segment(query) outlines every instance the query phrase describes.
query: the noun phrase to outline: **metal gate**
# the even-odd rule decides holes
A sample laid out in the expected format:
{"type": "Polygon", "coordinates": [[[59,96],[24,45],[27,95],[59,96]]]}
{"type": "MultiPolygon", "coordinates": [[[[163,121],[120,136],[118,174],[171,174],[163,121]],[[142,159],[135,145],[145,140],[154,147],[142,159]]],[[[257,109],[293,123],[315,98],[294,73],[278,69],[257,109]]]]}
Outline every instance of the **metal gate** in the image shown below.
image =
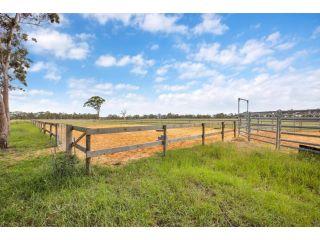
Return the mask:
{"type": "Polygon", "coordinates": [[[318,153],[320,153],[320,109],[308,109],[306,110],[273,111],[257,112],[246,112],[238,114],[238,135],[245,138],[249,141],[255,141],[262,142],[274,145],[276,149],[285,148],[289,148],[318,153]]]}

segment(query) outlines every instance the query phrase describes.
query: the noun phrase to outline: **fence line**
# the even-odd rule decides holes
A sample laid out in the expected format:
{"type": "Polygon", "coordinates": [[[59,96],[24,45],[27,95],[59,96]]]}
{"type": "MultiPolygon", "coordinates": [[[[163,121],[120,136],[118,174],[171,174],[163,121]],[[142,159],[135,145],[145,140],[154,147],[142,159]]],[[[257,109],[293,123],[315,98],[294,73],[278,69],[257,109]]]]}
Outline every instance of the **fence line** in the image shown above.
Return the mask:
{"type": "Polygon", "coordinates": [[[39,128],[42,133],[44,134],[48,133],[50,137],[50,140],[53,136],[55,139],[55,145],[57,148],[58,144],[58,123],[45,122],[34,120],[32,120],[32,124],[39,128]],[[48,131],[47,126],[49,126],[49,130],[48,131]],[[53,130],[54,127],[54,132],[53,130]]]}
{"type": "MultiPolygon", "coordinates": [[[[187,141],[201,138],[203,146],[207,137],[217,135],[221,135],[221,140],[224,141],[226,133],[234,133],[234,137],[236,137],[236,129],[237,125],[235,120],[226,120],[229,122],[233,122],[233,130],[225,130],[225,121],[221,121],[221,131],[212,133],[206,133],[206,127],[210,126],[214,123],[202,123],[180,124],[151,125],[147,126],[116,127],[112,128],[89,128],[65,124],[65,150],[68,155],[72,155],[72,148],[76,148],[85,154],[86,164],[86,170],[87,174],[90,174],[91,158],[103,155],[129,151],[163,145],[163,156],[165,156],[169,144],[187,141]],[[151,131],[150,130],[158,131],[162,134],[156,141],[139,144],[96,150],[92,150],[91,146],[92,140],[90,136],[100,134],[107,134],[129,132],[151,131]],[[169,139],[167,133],[169,129],[186,128],[190,128],[193,127],[201,127],[201,134],[178,138],[169,139]],[[78,131],[82,133],[77,139],[72,139],[72,131],[78,131]],[[81,146],[78,142],[85,137],[85,146],[81,146]]],[[[62,138],[57,131],[59,124],[62,128],[61,124],[45,122],[36,120],[32,120],[32,123],[45,133],[49,131],[51,135],[56,137],[56,144],[61,143],[57,140],[62,138]],[[53,126],[55,126],[55,135],[51,131],[53,126]],[[50,131],[47,130],[46,126],[49,126],[50,131]]]]}
{"type": "Polygon", "coordinates": [[[312,142],[311,139],[319,139],[320,135],[315,134],[312,132],[310,134],[305,132],[299,133],[297,131],[314,131],[320,130],[320,118],[319,109],[303,110],[281,111],[281,110],[273,112],[269,111],[263,112],[251,112],[240,114],[238,117],[238,136],[247,137],[248,141],[253,140],[275,145],[275,147],[278,151],[281,147],[296,149],[300,151],[308,151],[320,154],[320,148],[315,148],[320,146],[320,141],[317,143],[312,142]],[[294,140],[285,138],[286,135],[289,136],[303,137],[307,140],[303,141],[294,140]],[[312,112],[312,116],[308,117],[303,116],[299,117],[295,116],[298,113],[309,113],[312,112]],[[299,146],[288,145],[288,143],[295,144],[299,144],[299,146]],[[269,133],[274,135],[270,136],[262,133],[269,133]],[[297,124],[298,121],[299,127],[297,124]]]}

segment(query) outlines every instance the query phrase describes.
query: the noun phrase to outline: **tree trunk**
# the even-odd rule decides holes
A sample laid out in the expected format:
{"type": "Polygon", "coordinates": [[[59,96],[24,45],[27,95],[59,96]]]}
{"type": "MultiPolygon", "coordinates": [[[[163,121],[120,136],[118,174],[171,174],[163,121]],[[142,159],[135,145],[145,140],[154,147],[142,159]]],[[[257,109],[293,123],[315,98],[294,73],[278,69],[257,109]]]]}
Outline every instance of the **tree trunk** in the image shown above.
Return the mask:
{"type": "Polygon", "coordinates": [[[4,73],[3,71],[3,83],[2,100],[4,104],[4,108],[5,114],[7,118],[7,122],[10,122],[10,118],[9,105],[9,81],[8,76],[5,71],[4,73]]]}
{"type": "Polygon", "coordinates": [[[6,49],[8,52],[6,57],[2,63],[3,87],[2,91],[3,97],[2,101],[4,102],[4,108],[7,119],[8,127],[8,132],[9,130],[10,117],[9,104],[9,78],[8,73],[9,69],[9,65],[11,58],[11,46],[14,32],[17,25],[20,20],[20,13],[16,13],[15,16],[13,24],[11,27],[9,34],[8,42],[6,44],[6,49]]]}
{"type": "Polygon", "coordinates": [[[2,95],[0,93],[0,149],[4,149],[7,148],[8,144],[7,141],[8,143],[9,126],[8,121],[5,110],[5,107],[2,95]]]}

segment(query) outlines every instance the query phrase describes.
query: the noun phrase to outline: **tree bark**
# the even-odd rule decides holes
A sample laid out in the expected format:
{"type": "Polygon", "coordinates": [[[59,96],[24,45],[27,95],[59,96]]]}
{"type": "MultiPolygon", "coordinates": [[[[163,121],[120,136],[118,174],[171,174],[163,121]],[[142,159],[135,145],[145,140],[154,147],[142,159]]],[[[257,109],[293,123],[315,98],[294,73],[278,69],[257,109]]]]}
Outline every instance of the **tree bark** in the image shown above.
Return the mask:
{"type": "Polygon", "coordinates": [[[10,125],[10,121],[9,98],[9,76],[8,74],[10,61],[11,59],[11,46],[15,29],[20,19],[20,14],[16,13],[13,24],[12,25],[9,32],[8,40],[5,47],[6,47],[7,53],[1,60],[2,83],[2,91],[0,94],[0,149],[3,149],[8,147],[8,140],[10,125]]]}
{"type": "MultiPolygon", "coordinates": [[[[7,119],[7,124],[11,123],[10,122],[10,118],[9,101],[9,78],[8,73],[9,69],[9,65],[11,58],[11,47],[13,36],[14,31],[18,23],[20,18],[20,14],[18,13],[16,13],[13,24],[11,27],[9,34],[8,41],[6,45],[6,50],[7,48],[8,53],[2,64],[3,84],[2,94],[3,96],[3,100],[5,108],[5,112],[7,119]]],[[[9,126],[8,124],[8,128],[9,130],[9,126]]]]}
{"type": "Polygon", "coordinates": [[[7,142],[9,131],[9,126],[5,110],[5,107],[2,95],[0,93],[0,149],[4,149],[7,148],[8,144],[7,142]]]}

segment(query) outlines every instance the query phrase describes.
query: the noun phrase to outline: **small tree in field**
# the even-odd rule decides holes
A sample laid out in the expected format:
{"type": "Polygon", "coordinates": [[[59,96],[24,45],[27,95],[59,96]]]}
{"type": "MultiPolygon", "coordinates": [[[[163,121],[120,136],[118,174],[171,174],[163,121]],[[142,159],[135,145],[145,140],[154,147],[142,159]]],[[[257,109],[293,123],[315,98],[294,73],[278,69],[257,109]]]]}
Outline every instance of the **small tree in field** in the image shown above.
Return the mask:
{"type": "Polygon", "coordinates": [[[126,117],[127,111],[128,110],[125,109],[121,110],[120,114],[123,118],[125,121],[126,117]]]}
{"type": "Polygon", "coordinates": [[[94,96],[90,98],[84,103],[83,107],[84,106],[85,107],[90,107],[94,108],[97,112],[97,115],[99,119],[100,114],[100,110],[102,105],[105,101],[106,100],[99,96],[94,96]]]}

